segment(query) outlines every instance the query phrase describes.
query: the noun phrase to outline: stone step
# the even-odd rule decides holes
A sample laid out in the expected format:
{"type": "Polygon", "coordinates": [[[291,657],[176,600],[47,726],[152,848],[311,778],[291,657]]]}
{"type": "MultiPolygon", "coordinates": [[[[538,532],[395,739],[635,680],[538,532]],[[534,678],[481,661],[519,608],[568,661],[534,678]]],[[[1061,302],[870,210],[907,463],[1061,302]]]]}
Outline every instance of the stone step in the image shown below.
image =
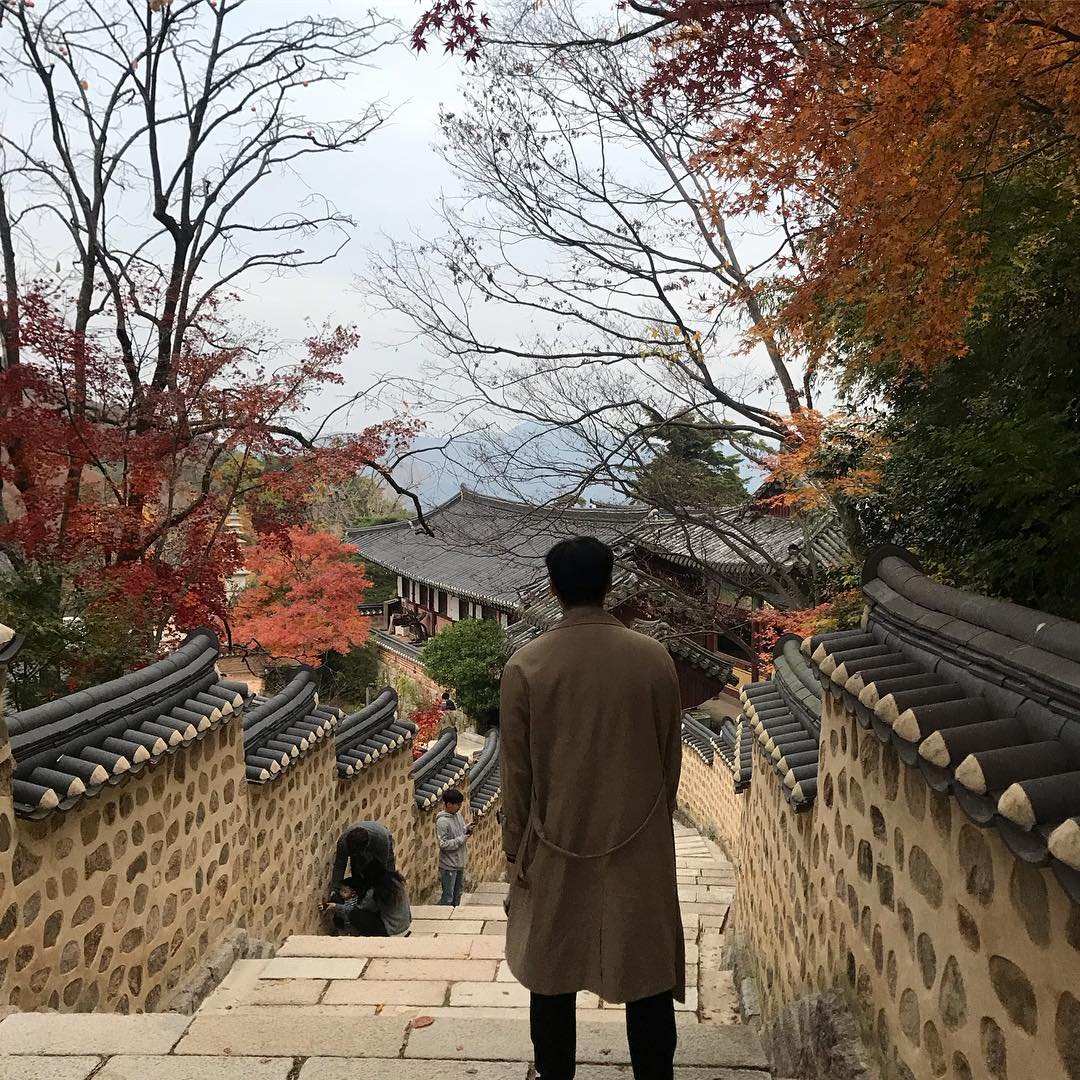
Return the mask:
{"type": "MultiPolygon", "coordinates": [[[[409,1017],[401,1015],[359,1016],[347,1023],[283,1022],[276,1009],[246,1010],[238,1015],[222,1012],[198,1013],[175,1048],[175,1054],[256,1056],[262,1058],[310,1056],[472,1062],[531,1062],[532,1050],[527,1019],[437,1017],[428,1027],[414,1027],[409,1017]]],[[[767,1062],[759,1040],[751,1029],[741,1026],[722,1027],[682,1025],[676,1062],[681,1066],[766,1070],[767,1062]]],[[[609,1021],[578,1021],[577,1058],[582,1065],[628,1065],[629,1055],[621,1029],[609,1021]]],[[[99,1018],[122,1028],[125,1017],[99,1018]]],[[[361,1067],[352,1075],[384,1075],[361,1067]]]]}
{"type": "MultiPolygon", "coordinates": [[[[129,1080],[133,1077],[153,1076],[154,1080],[326,1080],[357,1080],[358,1074],[377,1080],[461,1080],[463,1069],[462,1061],[387,1059],[366,1059],[363,1074],[346,1058],[312,1057],[301,1063],[290,1058],[116,1055],[105,1061],[97,1056],[29,1056],[4,1058],[4,1080],[106,1080],[129,1080]]],[[[465,1062],[464,1071],[469,1080],[530,1080],[531,1067],[521,1062],[465,1062]]],[[[577,1071],[577,1080],[633,1080],[628,1067],[615,1065],[585,1065],[577,1071]]],[[[675,1069],[675,1080],[717,1080],[717,1070],[690,1067],[675,1069]]],[[[768,1073],[756,1070],[724,1070],[721,1080],[768,1080],[768,1073]]]]}

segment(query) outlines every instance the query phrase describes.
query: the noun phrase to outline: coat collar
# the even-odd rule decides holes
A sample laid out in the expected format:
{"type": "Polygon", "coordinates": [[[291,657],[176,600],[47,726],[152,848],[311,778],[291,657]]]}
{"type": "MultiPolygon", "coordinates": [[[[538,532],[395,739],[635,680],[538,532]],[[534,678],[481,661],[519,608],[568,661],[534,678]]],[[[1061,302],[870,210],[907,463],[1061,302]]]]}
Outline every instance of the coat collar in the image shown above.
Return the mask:
{"type": "Polygon", "coordinates": [[[556,630],[570,626],[600,624],[605,625],[624,625],[619,619],[601,607],[595,606],[574,606],[565,611],[560,622],[554,625],[551,629],[556,630]]]}

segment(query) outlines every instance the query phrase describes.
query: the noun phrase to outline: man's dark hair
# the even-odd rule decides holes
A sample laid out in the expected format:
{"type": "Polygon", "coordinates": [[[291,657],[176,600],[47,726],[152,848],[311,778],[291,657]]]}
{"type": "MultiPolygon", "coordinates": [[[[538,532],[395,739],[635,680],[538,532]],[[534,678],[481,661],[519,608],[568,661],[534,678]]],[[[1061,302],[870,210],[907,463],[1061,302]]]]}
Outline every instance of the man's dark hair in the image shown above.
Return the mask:
{"type": "Polygon", "coordinates": [[[548,552],[545,559],[547,570],[555,591],[565,606],[601,606],[610,586],[614,561],[613,551],[600,540],[591,536],[578,536],[555,544],[548,552]]]}
{"type": "Polygon", "coordinates": [[[444,793],[443,798],[444,803],[448,805],[461,805],[464,801],[464,795],[459,789],[451,788],[444,793]]]}

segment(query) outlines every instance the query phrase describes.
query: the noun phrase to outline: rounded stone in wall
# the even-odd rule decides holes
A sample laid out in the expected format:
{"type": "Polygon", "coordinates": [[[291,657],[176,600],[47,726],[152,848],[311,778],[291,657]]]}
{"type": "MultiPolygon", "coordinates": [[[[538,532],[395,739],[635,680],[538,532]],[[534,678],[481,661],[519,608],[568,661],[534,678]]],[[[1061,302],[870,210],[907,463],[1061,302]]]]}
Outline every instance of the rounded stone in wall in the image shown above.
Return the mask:
{"type": "Polygon", "coordinates": [[[1038,1027],[1038,1014],[1036,998],[1031,982],[1020,968],[1007,958],[996,955],[990,958],[989,965],[991,980],[994,990],[1011,1020],[1030,1035],[1035,1035],[1038,1027]]]}
{"type": "Polygon", "coordinates": [[[81,950],[79,944],[74,941],[69,941],[65,945],[61,953],[59,965],[59,970],[61,974],[65,974],[75,969],[81,962],[81,950]]]}
{"type": "Polygon", "coordinates": [[[1047,889],[1043,873],[1036,868],[1016,859],[1010,879],[1010,902],[1020,917],[1030,938],[1036,945],[1045,946],[1050,943],[1050,916],[1047,889]]]}
{"type": "Polygon", "coordinates": [[[896,827],[893,834],[895,859],[897,868],[902,871],[905,865],[905,845],[904,836],[900,828],[896,827]]]}
{"type": "Polygon", "coordinates": [[[1055,1021],[1055,1044],[1068,1080],[1080,1080],[1080,1002],[1071,992],[1065,992],[1060,996],[1055,1021]]]}
{"type": "Polygon", "coordinates": [[[985,906],[991,902],[995,889],[993,866],[990,849],[986,839],[982,832],[973,826],[966,824],[961,827],[959,838],[959,859],[961,868],[965,876],[965,885],[967,892],[985,906]]]}
{"type": "Polygon", "coordinates": [[[882,931],[880,925],[876,925],[874,930],[872,942],[872,952],[876,970],[879,975],[882,973],[884,964],[884,951],[882,931]]]}
{"type": "Polygon", "coordinates": [[[1071,946],[1075,949],[1080,950],[1080,905],[1076,904],[1072,904],[1066,926],[1066,939],[1071,946]]]}
{"type": "Polygon", "coordinates": [[[976,952],[980,949],[981,941],[978,926],[974,918],[962,904],[957,904],[957,915],[958,929],[961,937],[969,948],[976,952]]]}
{"type": "Polygon", "coordinates": [[[887,837],[887,830],[883,814],[877,806],[871,806],[870,811],[870,816],[873,834],[875,839],[881,841],[885,841],[887,837]]]}
{"type": "Polygon", "coordinates": [[[951,834],[952,824],[952,800],[949,794],[929,789],[928,794],[931,818],[936,830],[943,839],[948,840],[951,834]]]}
{"type": "Polygon", "coordinates": [[[897,900],[897,914],[900,922],[901,928],[907,941],[910,955],[914,958],[915,954],[915,942],[914,923],[911,911],[902,900],[897,900]]]}
{"type": "Polygon", "coordinates": [[[878,1045],[883,1054],[887,1051],[891,1043],[891,1033],[889,1027],[887,1016],[884,1009],[879,1009],[877,1016],[876,1030],[878,1045]]]}
{"type": "Polygon", "coordinates": [[[967,1021],[967,1008],[965,984],[956,957],[950,956],[944,968],[939,993],[939,1005],[942,1021],[949,1030],[956,1030],[967,1021]]]}
{"type": "Polygon", "coordinates": [[[46,948],[52,947],[56,942],[63,924],[63,913],[60,911],[55,911],[45,921],[43,932],[43,943],[46,948]]]}
{"type": "Polygon", "coordinates": [[[896,749],[890,743],[882,748],[882,782],[886,799],[891,802],[896,798],[898,791],[900,764],[896,749]]]}
{"type": "Polygon", "coordinates": [[[995,1080],[1008,1080],[1006,1041],[1000,1028],[991,1017],[983,1017],[980,1024],[980,1047],[987,1076],[995,1080]]]}
{"type": "Polygon", "coordinates": [[[943,901],[943,883],[940,874],[925,851],[917,845],[913,845],[909,854],[908,864],[910,877],[916,889],[933,909],[940,908],[943,901]]]}
{"type": "Polygon", "coordinates": [[[890,950],[888,954],[886,965],[886,979],[889,992],[891,997],[895,999],[897,987],[898,975],[898,968],[896,955],[894,951],[890,950]]]}
{"type": "Polygon", "coordinates": [[[927,1020],[923,1028],[923,1049],[928,1059],[933,1076],[938,1077],[945,1075],[947,1065],[944,1050],[940,1036],[936,1027],[931,1020],[927,1020]]]}
{"type": "Polygon", "coordinates": [[[921,821],[925,817],[927,793],[927,786],[921,774],[917,770],[907,767],[904,771],[904,784],[906,800],[909,812],[916,820],[921,821]]]}
{"type": "Polygon", "coordinates": [[[919,933],[916,948],[916,954],[921,976],[924,986],[928,989],[932,988],[936,980],[936,952],[931,939],[926,933],[919,933]]]}
{"type": "Polygon", "coordinates": [[[963,1053],[958,1051],[953,1054],[952,1063],[952,1074],[953,1080],[973,1080],[973,1076],[972,1071],[967,1059],[963,1053]]]}
{"type": "Polygon", "coordinates": [[[917,1046],[920,1045],[921,1039],[920,1031],[921,1017],[917,996],[912,988],[907,988],[902,993],[899,1006],[899,1017],[901,1029],[911,1042],[917,1046]]]}

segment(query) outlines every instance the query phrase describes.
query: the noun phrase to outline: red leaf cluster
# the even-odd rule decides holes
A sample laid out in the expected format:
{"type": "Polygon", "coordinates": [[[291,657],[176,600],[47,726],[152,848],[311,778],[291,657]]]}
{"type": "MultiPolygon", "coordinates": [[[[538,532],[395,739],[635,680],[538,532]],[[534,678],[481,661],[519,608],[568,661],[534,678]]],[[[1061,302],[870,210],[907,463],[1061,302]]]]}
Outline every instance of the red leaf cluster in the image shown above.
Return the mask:
{"type": "Polygon", "coordinates": [[[437,700],[431,704],[418,707],[409,714],[409,720],[418,727],[417,733],[414,740],[413,749],[414,759],[422,755],[425,744],[436,738],[440,724],[445,714],[437,700]]]}
{"type": "Polygon", "coordinates": [[[443,39],[444,51],[449,54],[460,53],[468,62],[476,62],[483,41],[481,32],[490,25],[488,17],[483,14],[477,15],[474,0],[438,0],[426,9],[414,26],[412,33],[412,47],[418,52],[425,51],[430,37],[434,36],[443,39]]]}
{"type": "MultiPolygon", "coordinates": [[[[337,327],[307,339],[299,356],[271,367],[259,342],[237,342],[233,324],[215,301],[187,339],[164,382],[151,377],[118,350],[114,337],[75,333],[65,317],[65,306],[32,289],[21,299],[18,358],[0,371],[0,550],[17,569],[49,566],[63,581],[62,594],[85,589],[98,605],[129,604],[142,611],[155,639],[205,623],[222,629],[227,619],[226,582],[241,566],[242,552],[225,522],[233,509],[249,507],[258,528],[277,533],[296,522],[316,480],[341,480],[378,463],[411,440],[417,425],[396,420],[347,435],[313,441],[292,418],[304,413],[306,399],[321,387],[341,383],[338,365],[359,340],[355,330],[337,327]]],[[[347,625],[362,640],[367,630],[347,625]]]]}

